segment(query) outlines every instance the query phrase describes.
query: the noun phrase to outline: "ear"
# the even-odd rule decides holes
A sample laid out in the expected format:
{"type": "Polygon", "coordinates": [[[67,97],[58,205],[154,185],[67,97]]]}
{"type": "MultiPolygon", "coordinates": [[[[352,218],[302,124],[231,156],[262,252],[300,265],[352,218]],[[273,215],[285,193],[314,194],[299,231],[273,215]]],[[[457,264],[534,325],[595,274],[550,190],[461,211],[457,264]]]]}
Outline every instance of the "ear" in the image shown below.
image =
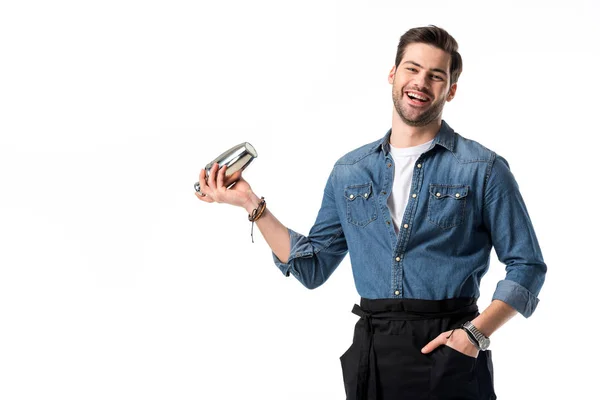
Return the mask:
{"type": "Polygon", "coordinates": [[[391,84],[393,84],[396,71],[397,67],[395,65],[391,70],[388,76],[388,82],[391,84]]]}
{"type": "Polygon", "coordinates": [[[447,103],[448,102],[451,101],[454,97],[456,93],[457,88],[457,84],[455,83],[451,85],[449,92],[446,98],[447,103]]]}

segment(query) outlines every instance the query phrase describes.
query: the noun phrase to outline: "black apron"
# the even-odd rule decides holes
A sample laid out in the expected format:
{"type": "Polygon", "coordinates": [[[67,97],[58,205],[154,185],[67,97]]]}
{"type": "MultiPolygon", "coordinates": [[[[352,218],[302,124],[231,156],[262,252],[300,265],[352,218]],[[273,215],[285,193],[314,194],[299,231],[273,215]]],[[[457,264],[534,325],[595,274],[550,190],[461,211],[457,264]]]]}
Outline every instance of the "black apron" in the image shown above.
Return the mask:
{"type": "Polygon", "coordinates": [[[480,351],[476,359],[443,345],[428,354],[422,354],[421,349],[441,333],[456,328],[479,315],[476,300],[472,298],[459,298],[442,300],[392,299],[361,299],[360,306],[355,305],[352,312],[361,317],[355,326],[354,340],[349,349],[340,357],[347,400],[451,400],[496,400],[493,385],[493,369],[490,351],[480,351]]]}

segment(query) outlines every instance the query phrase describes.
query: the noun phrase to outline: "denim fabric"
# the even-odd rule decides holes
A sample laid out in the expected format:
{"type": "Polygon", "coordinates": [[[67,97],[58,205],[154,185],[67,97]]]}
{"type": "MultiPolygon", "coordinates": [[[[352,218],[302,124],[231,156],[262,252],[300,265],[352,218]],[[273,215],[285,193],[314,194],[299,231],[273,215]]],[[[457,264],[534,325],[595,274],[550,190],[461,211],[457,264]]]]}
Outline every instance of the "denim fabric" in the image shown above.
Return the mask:
{"type": "Polygon", "coordinates": [[[480,280],[489,268],[492,245],[500,261],[506,265],[506,277],[498,283],[493,298],[506,302],[527,318],[532,314],[538,303],[538,296],[545,278],[546,268],[534,230],[517,183],[505,159],[475,141],[467,139],[455,132],[444,121],[431,146],[415,163],[412,179],[411,192],[399,232],[395,231],[386,201],[392,190],[395,163],[389,152],[389,137],[392,129],[381,139],[350,152],[337,161],[327,181],[321,207],[308,237],[289,229],[291,245],[290,259],[283,262],[273,254],[274,262],[286,276],[292,275],[308,288],[316,288],[325,282],[349,252],[357,293],[365,299],[400,298],[435,300],[463,297],[479,297],[480,280]]]}

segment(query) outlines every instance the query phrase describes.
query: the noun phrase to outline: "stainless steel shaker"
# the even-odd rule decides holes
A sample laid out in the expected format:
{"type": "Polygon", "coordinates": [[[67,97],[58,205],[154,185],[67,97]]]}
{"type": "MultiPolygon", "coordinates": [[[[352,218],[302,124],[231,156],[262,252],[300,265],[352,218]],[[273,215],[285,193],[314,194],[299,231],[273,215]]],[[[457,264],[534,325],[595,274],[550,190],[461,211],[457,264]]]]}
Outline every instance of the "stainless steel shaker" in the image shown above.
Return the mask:
{"type": "MultiPolygon", "coordinates": [[[[257,157],[257,153],[253,146],[249,142],[244,142],[229,149],[221,154],[205,166],[206,176],[206,180],[210,176],[213,164],[217,162],[220,168],[225,165],[227,166],[224,185],[229,186],[235,182],[235,180],[229,181],[227,179],[237,172],[242,171],[257,157]]],[[[198,181],[194,185],[195,192],[200,192],[200,185],[198,181]]],[[[219,171],[213,171],[216,173],[219,171]]]]}

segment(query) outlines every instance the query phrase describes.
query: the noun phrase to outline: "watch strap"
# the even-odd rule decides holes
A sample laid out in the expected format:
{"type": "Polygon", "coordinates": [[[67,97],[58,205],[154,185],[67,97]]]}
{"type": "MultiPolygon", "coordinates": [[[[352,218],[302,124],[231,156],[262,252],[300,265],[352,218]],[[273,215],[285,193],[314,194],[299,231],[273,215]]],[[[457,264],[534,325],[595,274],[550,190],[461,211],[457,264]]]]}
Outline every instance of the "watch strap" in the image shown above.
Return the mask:
{"type": "Polygon", "coordinates": [[[463,326],[461,326],[461,329],[466,332],[468,338],[471,343],[479,350],[481,350],[480,344],[479,343],[473,334],[470,330],[463,326]]]}
{"type": "Polygon", "coordinates": [[[472,324],[471,321],[468,321],[463,324],[461,328],[464,329],[467,333],[471,342],[477,346],[480,351],[485,346],[485,342],[490,340],[472,324]]]}

